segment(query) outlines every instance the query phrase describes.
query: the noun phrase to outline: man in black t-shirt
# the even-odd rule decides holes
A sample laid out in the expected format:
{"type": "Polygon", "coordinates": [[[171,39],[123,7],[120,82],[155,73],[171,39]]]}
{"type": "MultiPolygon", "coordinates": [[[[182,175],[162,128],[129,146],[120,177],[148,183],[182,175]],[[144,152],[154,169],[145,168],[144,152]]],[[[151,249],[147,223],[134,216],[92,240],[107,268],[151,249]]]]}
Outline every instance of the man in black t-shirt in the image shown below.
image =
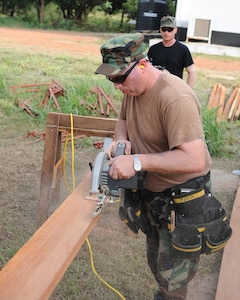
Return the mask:
{"type": "Polygon", "coordinates": [[[177,33],[176,20],[174,17],[168,16],[164,16],[160,22],[160,32],[162,37],[162,41],[150,47],[148,52],[148,56],[151,63],[155,66],[159,68],[165,68],[171,73],[181,78],[183,77],[183,72],[185,67],[187,73],[187,83],[193,88],[195,80],[195,68],[193,60],[190,52],[187,46],[186,46],[175,39],[175,34],[177,33]]]}

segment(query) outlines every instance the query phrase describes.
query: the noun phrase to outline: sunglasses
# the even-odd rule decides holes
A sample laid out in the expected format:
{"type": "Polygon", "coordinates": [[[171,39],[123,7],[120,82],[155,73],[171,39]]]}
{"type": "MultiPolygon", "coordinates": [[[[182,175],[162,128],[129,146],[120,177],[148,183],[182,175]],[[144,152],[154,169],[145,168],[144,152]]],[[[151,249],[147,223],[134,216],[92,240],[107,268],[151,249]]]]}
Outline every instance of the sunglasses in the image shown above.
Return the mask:
{"type": "Polygon", "coordinates": [[[163,27],[162,26],[161,31],[166,32],[166,31],[171,32],[175,29],[174,28],[168,27],[163,27]]]}
{"type": "Polygon", "coordinates": [[[114,77],[106,76],[107,79],[114,83],[120,84],[124,83],[124,82],[128,76],[134,68],[138,63],[138,61],[136,61],[132,66],[131,68],[126,71],[123,75],[116,76],[114,77]]]}

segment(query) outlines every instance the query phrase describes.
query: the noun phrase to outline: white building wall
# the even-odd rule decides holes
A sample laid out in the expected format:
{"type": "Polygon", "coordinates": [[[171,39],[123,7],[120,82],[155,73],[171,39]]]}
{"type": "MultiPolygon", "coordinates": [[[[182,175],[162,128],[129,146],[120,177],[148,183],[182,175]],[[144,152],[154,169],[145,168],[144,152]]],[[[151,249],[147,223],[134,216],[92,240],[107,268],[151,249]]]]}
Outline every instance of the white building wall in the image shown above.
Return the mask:
{"type": "Polygon", "coordinates": [[[225,1],[221,0],[178,0],[177,3],[176,15],[177,25],[179,27],[188,28],[188,22],[196,18],[201,19],[211,19],[211,30],[216,31],[234,33],[240,33],[240,0],[229,0],[225,1]]]}

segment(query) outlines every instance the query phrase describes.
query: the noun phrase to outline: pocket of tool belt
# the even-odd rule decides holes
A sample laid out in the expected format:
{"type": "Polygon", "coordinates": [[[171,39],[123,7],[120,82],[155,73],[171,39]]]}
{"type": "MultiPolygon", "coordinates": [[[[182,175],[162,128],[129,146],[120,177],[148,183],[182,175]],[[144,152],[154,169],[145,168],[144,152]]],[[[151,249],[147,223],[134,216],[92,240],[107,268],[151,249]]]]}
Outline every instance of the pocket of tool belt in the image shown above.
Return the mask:
{"type": "Polygon", "coordinates": [[[195,190],[194,191],[173,196],[173,202],[169,207],[169,229],[171,232],[172,247],[176,255],[177,254],[189,253],[196,254],[204,253],[209,254],[218,251],[224,248],[232,233],[232,230],[227,219],[225,210],[221,206],[220,202],[210,193],[206,187],[202,184],[200,188],[195,190]],[[173,217],[173,212],[174,214],[174,220],[173,217]]]}
{"type": "Polygon", "coordinates": [[[122,189],[121,197],[121,201],[119,209],[119,214],[120,220],[124,222],[129,228],[131,230],[135,233],[136,233],[140,230],[146,234],[150,234],[150,228],[149,223],[146,216],[144,208],[141,201],[142,195],[141,190],[122,189]]]}

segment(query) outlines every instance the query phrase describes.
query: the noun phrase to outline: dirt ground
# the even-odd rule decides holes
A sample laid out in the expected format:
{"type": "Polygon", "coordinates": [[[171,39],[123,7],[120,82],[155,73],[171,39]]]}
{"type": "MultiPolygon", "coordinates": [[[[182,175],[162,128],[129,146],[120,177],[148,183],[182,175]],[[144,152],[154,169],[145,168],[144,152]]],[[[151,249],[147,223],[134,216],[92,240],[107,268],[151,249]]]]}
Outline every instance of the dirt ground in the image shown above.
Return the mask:
{"type": "MultiPolygon", "coordinates": [[[[0,216],[0,245],[7,242],[14,245],[14,238],[17,234],[21,235],[21,232],[17,232],[15,227],[19,222],[28,224],[29,219],[33,220],[36,216],[36,210],[39,191],[42,158],[44,142],[35,142],[1,130],[0,141],[0,160],[1,164],[0,185],[0,203],[1,207],[0,216]],[[8,230],[4,229],[6,224],[8,224],[8,230]]],[[[0,28],[1,43],[0,48],[9,49],[14,47],[19,48],[42,52],[65,53],[71,56],[98,55],[100,60],[99,45],[92,42],[98,41],[99,37],[89,33],[59,32],[54,31],[9,29],[0,28]]],[[[212,264],[205,266],[205,258],[202,258],[200,272],[189,285],[188,300],[214,300],[218,277],[221,259],[221,254],[212,255],[212,264]]],[[[232,169],[239,169],[240,166],[236,166],[235,162],[222,160],[214,160],[213,181],[214,188],[219,192],[225,192],[226,197],[229,201],[227,209],[231,210],[232,204],[239,181],[239,177],[231,174],[232,169]]],[[[225,71],[227,66],[229,71],[236,72],[240,70],[240,61],[235,61],[229,65],[229,62],[216,60],[197,56],[195,60],[196,67],[200,69],[219,71],[225,71]]],[[[81,160],[89,162],[89,153],[86,153],[81,160]]],[[[4,118],[0,122],[2,129],[6,129],[4,126],[4,118]]],[[[29,224],[29,232],[32,232],[34,225],[29,224]]],[[[86,171],[83,166],[82,175],[86,171]]],[[[104,39],[106,38],[103,34],[100,38],[104,39]]],[[[21,238],[25,241],[25,235],[21,238]]]]}
{"type": "MultiPolygon", "coordinates": [[[[99,48],[99,44],[94,44],[91,42],[96,42],[100,36],[104,39],[111,35],[104,34],[80,33],[73,32],[34,30],[35,33],[33,37],[33,30],[24,30],[8,28],[0,28],[1,44],[10,48],[14,47],[19,48],[34,49],[34,51],[39,51],[43,53],[47,51],[62,53],[68,53],[68,55],[73,55],[82,56],[91,54],[100,56],[99,48]]],[[[194,61],[197,68],[202,69],[217,71],[239,72],[240,68],[240,61],[232,61],[230,65],[228,61],[222,61],[201,57],[194,57],[194,61]]]]}

